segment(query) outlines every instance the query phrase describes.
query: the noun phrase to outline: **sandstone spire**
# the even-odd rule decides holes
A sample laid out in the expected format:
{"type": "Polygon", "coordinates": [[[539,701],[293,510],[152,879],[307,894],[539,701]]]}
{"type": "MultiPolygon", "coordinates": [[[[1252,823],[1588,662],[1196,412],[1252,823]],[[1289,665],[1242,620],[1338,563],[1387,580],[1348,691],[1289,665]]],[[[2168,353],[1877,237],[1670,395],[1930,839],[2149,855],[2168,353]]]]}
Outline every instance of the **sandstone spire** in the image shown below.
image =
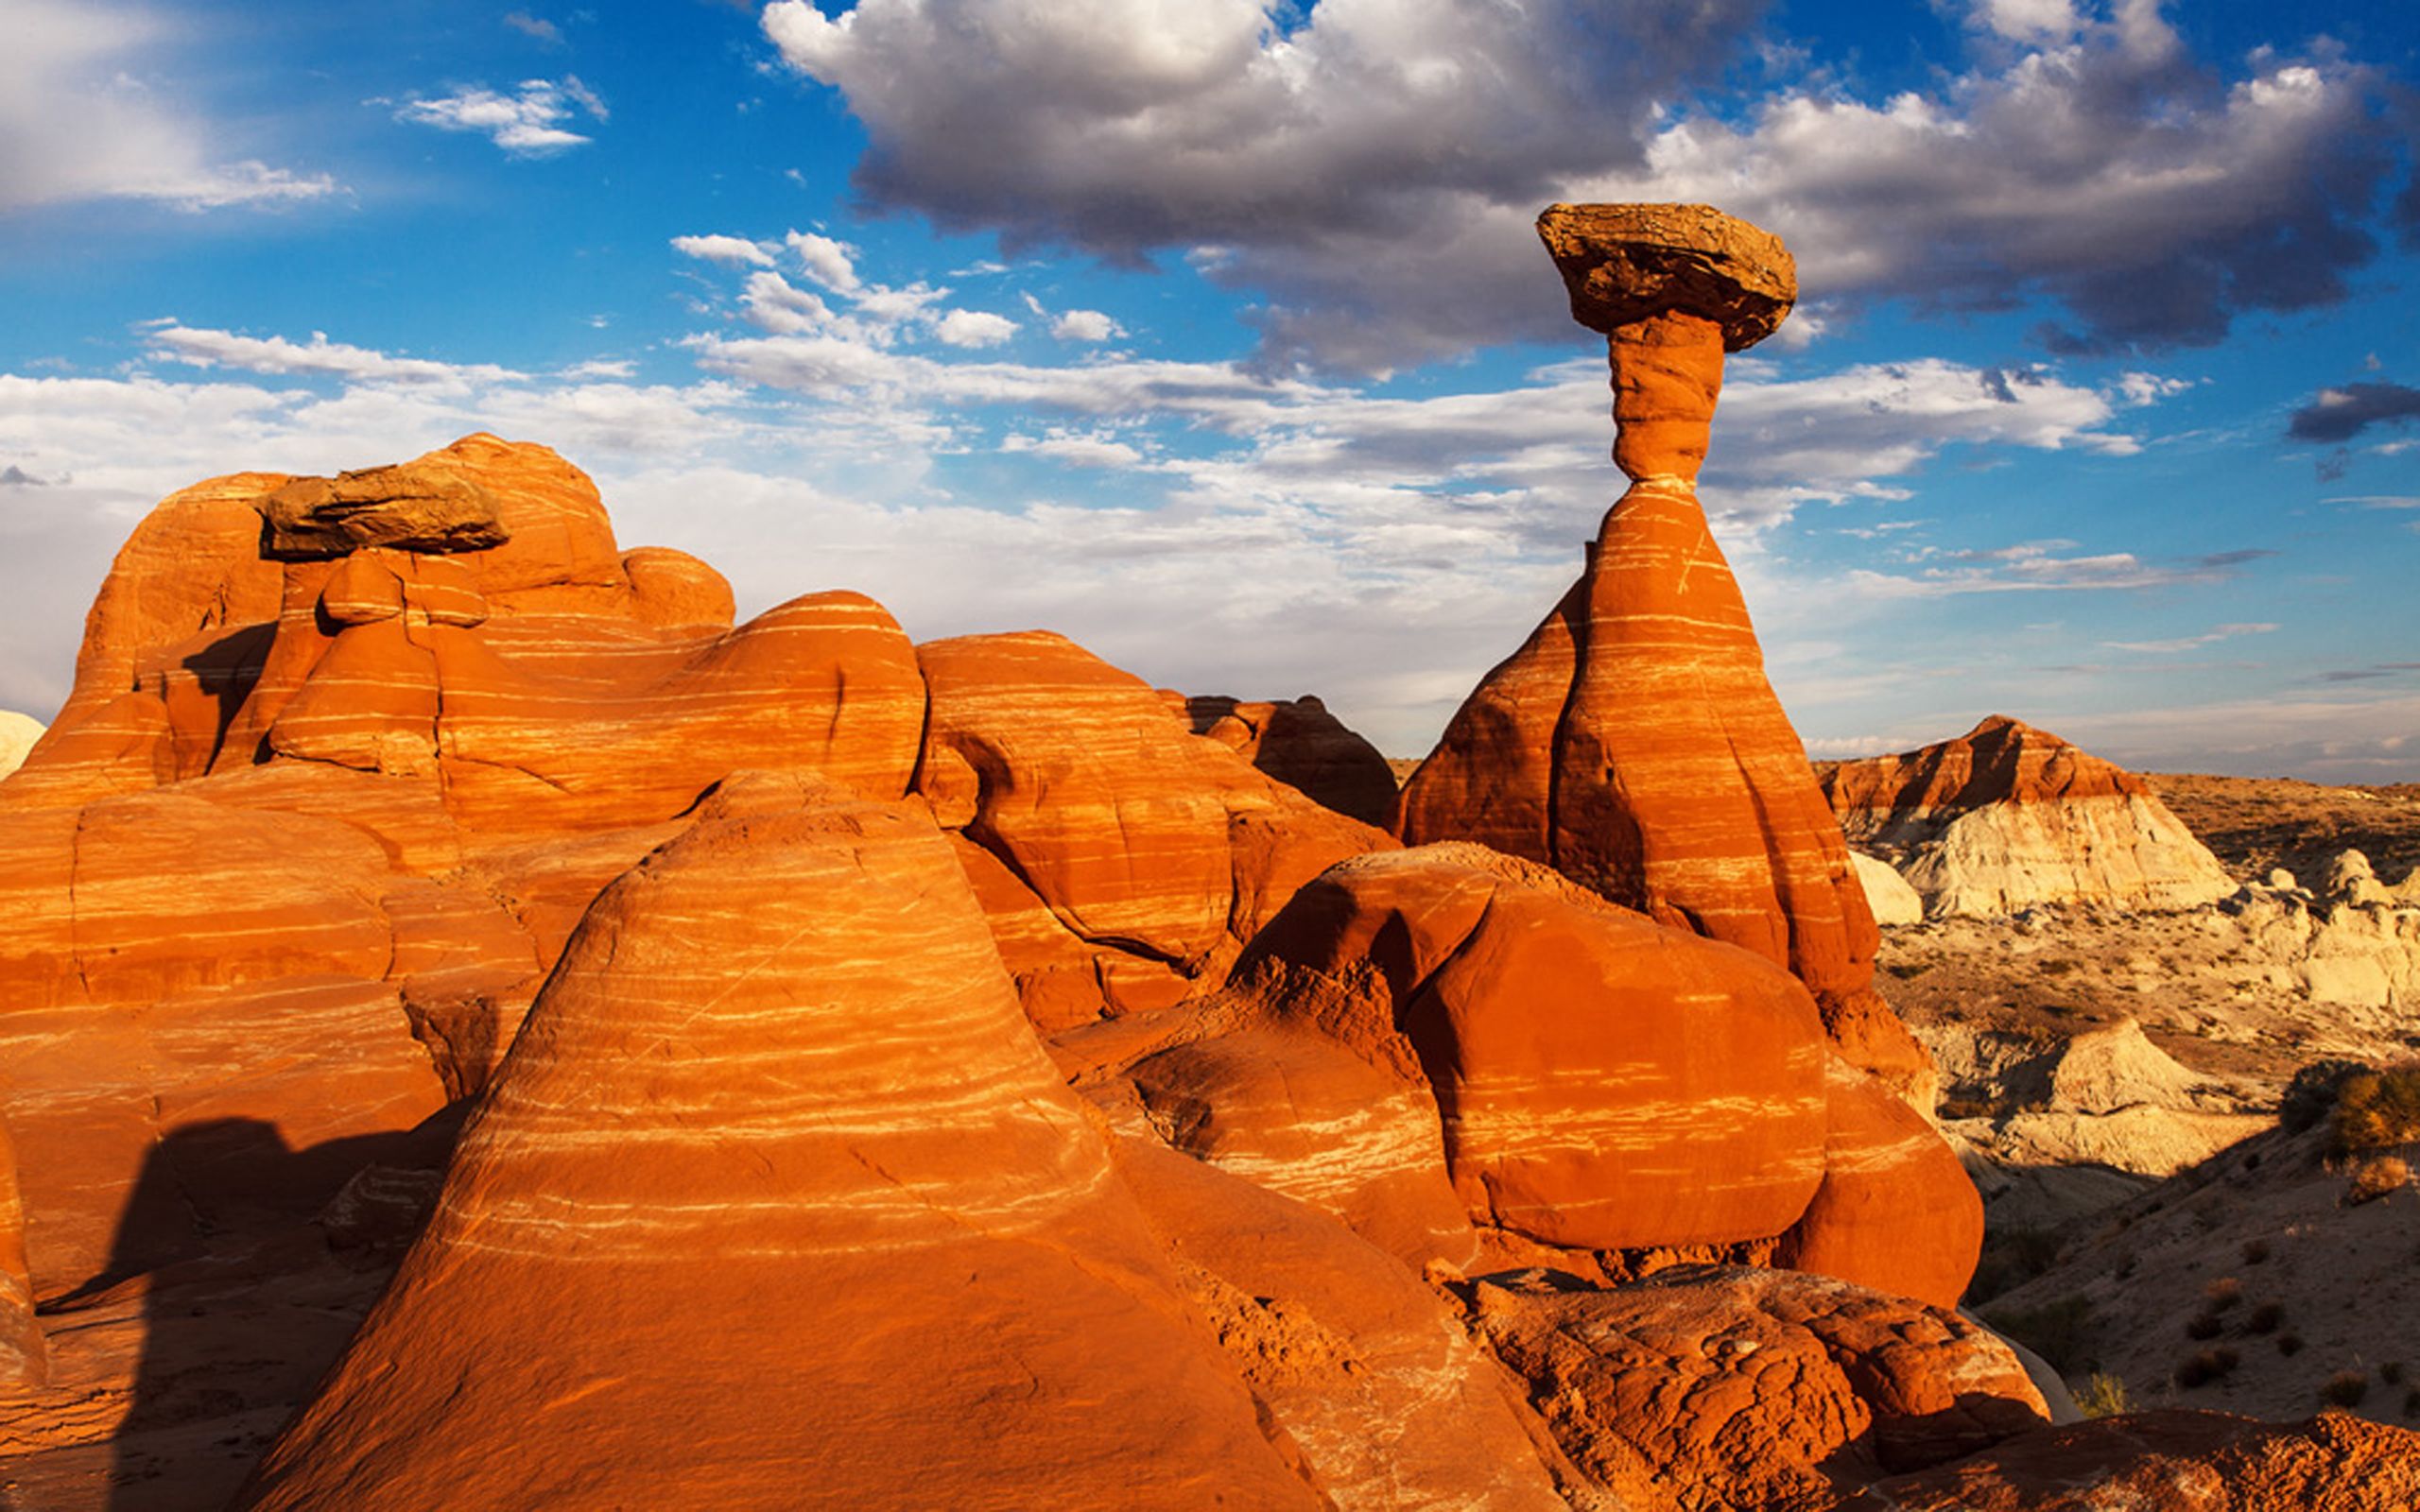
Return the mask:
{"type": "Polygon", "coordinates": [[[1552,866],[1614,901],[1785,964],[1811,988],[1844,1055],[1911,1091],[1927,1078],[1927,1059],[1870,988],[1877,934],[1841,836],[1770,684],[1743,600],[1695,494],[1726,352],[1741,350],[1776,330],[1796,298],[1794,265],[1779,238],[1705,205],[1553,205],[1539,217],[1539,232],[1564,276],[1577,321],[1607,335],[1617,432],[1613,457],[1634,482],[1606,517],[1580,580],[1523,647],[1481,681],[1406,791],[1400,829],[1408,843],[1467,838],[1552,866]]]}

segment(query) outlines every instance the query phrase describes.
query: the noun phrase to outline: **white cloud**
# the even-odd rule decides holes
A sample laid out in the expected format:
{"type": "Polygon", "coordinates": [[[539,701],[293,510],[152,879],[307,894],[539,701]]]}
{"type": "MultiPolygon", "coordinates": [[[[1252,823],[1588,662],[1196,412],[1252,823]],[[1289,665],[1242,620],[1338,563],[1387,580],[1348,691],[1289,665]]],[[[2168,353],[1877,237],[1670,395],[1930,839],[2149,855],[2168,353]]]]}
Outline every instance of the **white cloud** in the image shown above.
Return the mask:
{"type": "Polygon", "coordinates": [[[1106,436],[1053,430],[1040,438],[1013,433],[1003,439],[999,448],[1003,453],[1034,455],[1073,466],[1090,468],[1132,468],[1144,462],[1144,454],[1132,445],[1106,436]]]}
{"type": "Polygon", "coordinates": [[[738,237],[719,234],[676,236],[670,240],[670,246],[683,256],[729,266],[747,266],[767,268],[774,267],[773,254],[764,244],[738,237]]]}
{"type": "Polygon", "coordinates": [[[2104,641],[2100,644],[2107,648],[2152,655],[2173,655],[2199,649],[2239,636],[2271,633],[2281,627],[2275,623],[2239,623],[2221,625],[2198,635],[2146,641],[2104,641]]]}
{"type": "Polygon", "coordinates": [[[548,46],[560,46],[563,40],[561,30],[553,22],[521,11],[509,12],[503,19],[503,25],[548,46]]]}
{"type": "Polygon", "coordinates": [[[515,94],[504,94],[480,85],[461,88],[447,95],[412,99],[396,112],[397,120],[449,130],[483,134],[509,154],[517,157],[546,157],[593,140],[563,127],[574,115],[575,104],[601,122],[608,114],[601,101],[574,76],[560,81],[535,79],[523,82],[515,94]]]}
{"type": "Polygon", "coordinates": [[[1119,325],[1105,313],[1087,309],[1071,309],[1053,316],[1049,329],[1052,335],[1060,340],[1088,343],[1098,343],[1110,340],[1122,334],[1119,325]]]}
{"type": "Polygon", "coordinates": [[[801,266],[811,277],[835,292],[855,293],[861,285],[855,266],[856,248],[821,234],[791,231],[785,236],[785,244],[798,259],[801,266]]]}
{"type": "Polygon", "coordinates": [[[1013,336],[1019,326],[1015,321],[993,313],[954,309],[942,315],[934,323],[934,333],[941,341],[959,348],[981,348],[1000,345],[1013,336]]]}
{"type": "Polygon", "coordinates": [[[218,330],[189,328],[172,321],[153,324],[144,335],[150,352],[158,357],[199,368],[224,367],[266,374],[324,376],[371,383],[427,386],[460,392],[473,385],[514,379],[522,375],[493,365],[456,365],[432,360],[402,357],[332,341],[322,333],[313,333],[308,342],[297,343],[282,336],[251,337],[218,330]]]}
{"type": "Polygon", "coordinates": [[[230,158],[217,139],[224,133],[194,101],[155,92],[144,77],[162,62],[168,28],[143,10],[95,0],[9,0],[0,26],[8,40],[0,48],[0,211],[103,198],[147,200],[196,213],[242,206],[273,207],[325,198],[338,192],[332,177],[277,166],[251,156],[230,158]]]}

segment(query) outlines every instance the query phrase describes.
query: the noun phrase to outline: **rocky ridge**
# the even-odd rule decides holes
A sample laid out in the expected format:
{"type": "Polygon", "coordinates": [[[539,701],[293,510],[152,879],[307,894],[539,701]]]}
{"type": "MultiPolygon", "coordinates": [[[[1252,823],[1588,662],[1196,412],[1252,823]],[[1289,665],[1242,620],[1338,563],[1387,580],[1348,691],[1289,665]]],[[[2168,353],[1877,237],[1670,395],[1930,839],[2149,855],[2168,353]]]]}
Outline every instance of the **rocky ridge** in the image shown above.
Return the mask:
{"type": "Polygon", "coordinates": [[[1992,917],[2044,903],[2100,902],[2132,909],[2177,909],[2216,901],[2234,892],[2234,882],[2143,780],[2036,728],[1996,714],[1962,737],[1901,754],[1830,765],[1821,774],[1825,794],[1851,844],[1888,860],[1923,898],[1927,917],[1992,917]]]}

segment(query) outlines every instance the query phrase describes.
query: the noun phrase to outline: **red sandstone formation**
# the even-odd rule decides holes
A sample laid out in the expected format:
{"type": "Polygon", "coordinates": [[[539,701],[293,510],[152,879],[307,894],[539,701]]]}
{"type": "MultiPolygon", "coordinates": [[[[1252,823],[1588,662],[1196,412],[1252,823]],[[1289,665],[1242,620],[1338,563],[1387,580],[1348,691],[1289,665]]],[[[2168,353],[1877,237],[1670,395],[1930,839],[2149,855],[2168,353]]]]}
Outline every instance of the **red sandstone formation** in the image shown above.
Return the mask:
{"type": "Polygon", "coordinates": [[[1614,458],[1634,484],[1607,515],[1581,579],[1520,649],[1483,679],[1404,792],[1400,832],[1407,843],[1466,838],[1548,865],[1629,908],[1756,953],[1796,973],[1814,993],[1840,1045],[1859,1064],[1910,1087],[1927,1076],[1927,1059],[1871,990],[1877,935],[1841,834],[1810,776],[1802,746],[1771,688],[1745,605],[1694,493],[1726,353],[1752,344],[1778,326],[1795,296],[1793,264],[1777,238],[1703,206],[1557,206],[1541,215],[1540,231],[1564,275],[1578,321],[1608,335],[1617,431],[1614,458]]]}
{"type": "Polygon", "coordinates": [[[1962,737],[1909,752],[1830,765],[1821,775],[1824,789],[1850,840],[1891,858],[1921,895],[1929,915],[1997,915],[2036,903],[2088,901],[2155,909],[2186,908],[2230,895],[2236,886],[2217,859],[2192,836],[2143,780],[2046,731],[2004,716],[1990,716],[1962,737]]]}
{"type": "Polygon", "coordinates": [[[413,462],[324,481],[246,474],[180,491],[138,528],[95,601],[74,697],[25,766],[1,785],[0,1072],[20,1148],[34,1289],[44,1298],[192,1250],[247,1211],[307,1216],[368,1157],[368,1147],[478,1091],[580,911],[715,782],[740,766],[815,770],[880,798],[904,794],[916,761],[925,699],[911,647],[878,607],[852,593],[797,599],[735,630],[719,575],[677,552],[619,553],[592,484],[549,451],[475,436],[413,462]],[[212,1151],[178,1130],[243,1120],[251,1154],[212,1151]],[[189,1192],[191,1202],[133,1202],[147,1178],[189,1192]]]}
{"type": "Polygon", "coordinates": [[[999,863],[974,862],[978,895],[996,918],[1028,1013],[1046,1029],[1169,1005],[1226,967],[1248,936],[1307,880],[1340,858],[1391,844],[1384,834],[1328,811],[1216,744],[1192,737],[1183,715],[1146,684],[1053,633],[1030,632],[929,642],[916,652],[929,693],[929,724],[917,785],[942,823],[999,863]]]}
{"type": "Polygon", "coordinates": [[[5,1124],[0,1124],[0,1386],[43,1383],[46,1376],[46,1353],[42,1332],[34,1314],[34,1300],[26,1262],[24,1243],[24,1216],[17,1190],[15,1152],[5,1124]]]}
{"type": "Polygon", "coordinates": [[[1392,825],[1398,791],[1392,768],[1377,748],[1340,722],[1316,696],[1271,702],[1245,702],[1220,696],[1188,697],[1186,707],[1194,730],[1236,751],[1256,768],[1338,812],[1375,827],[1392,825]]]}
{"type": "Polygon", "coordinates": [[[2407,1512],[2420,1504],[2420,1434],[2329,1411],[2302,1425],[2271,1424],[2220,1414],[2165,1410],[2031,1433],[1954,1466],[1882,1481],[1840,1505],[1838,1512],[2407,1512]]]}
{"type": "Polygon", "coordinates": [[[2048,1420],[2042,1398],[2007,1345],[1957,1314],[1825,1279],[1754,1269],[1688,1265],[1618,1290],[1572,1292],[1536,1283],[1480,1281],[1473,1287],[1473,1313],[1490,1345],[1526,1382],[1530,1396],[1569,1456],[1633,1512],[1731,1512],[1739,1507],[1829,1507],[1886,1469],[1905,1470],[1958,1459],[2048,1420]]]}
{"type": "Polygon", "coordinates": [[[949,850],[920,807],[867,802],[799,779],[730,783],[685,833],[610,887],[591,909],[458,1152],[431,1224],[315,1400],[271,1452],[241,1505],[257,1508],[791,1507],[804,1493],[833,1504],[1194,1507],[1222,1497],[1267,1507],[1320,1504],[1255,1421],[1254,1401],[1189,1316],[1174,1278],[1090,1124],[1039,1052],[949,850]],[[671,1266],[680,1283],[633,1289],[634,1275],[671,1266]]]}
{"type": "Polygon", "coordinates": [[[1797,981],[1753,954],[1654,923],[1536,866],[1465,843],[1351,858],[1305,886],[1248,948],[1225,994],[1199,1005],[1200,1032],[1133,1058],[1128,1073],[1151,1121],[1172,1144],[1335,1216],[1409,1264],[1549,1258],[1583,1273],[1629,1274],[1681,1255],[1769,1258],[1950,1307],[1960,1297],[1980,1249],[1980,1203],[1946,1145],[1876,1081],[1830,1055],[1812,1000],[1797,981]]]}

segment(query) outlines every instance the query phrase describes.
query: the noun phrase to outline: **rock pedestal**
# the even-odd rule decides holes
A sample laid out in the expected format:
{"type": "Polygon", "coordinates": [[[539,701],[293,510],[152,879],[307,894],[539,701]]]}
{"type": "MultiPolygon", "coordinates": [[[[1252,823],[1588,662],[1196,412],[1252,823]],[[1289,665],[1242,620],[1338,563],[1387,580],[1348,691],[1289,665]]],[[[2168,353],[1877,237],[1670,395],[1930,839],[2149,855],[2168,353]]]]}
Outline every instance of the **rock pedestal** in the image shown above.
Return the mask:
{"type": "Polygon", "coordinates": [[[1695,494],[1725,356],[1772,334],[1796,296],[1792,261],[1776,237],[1703,206],[1553,206],[1540,217],[1539,231],[1564,275],[1576,319],[1607,335],[1617,434],[1613,457],[1634,483],[1605,518],[1582,577],[1525,645],[1481,681],[1406,791],[1400,831],[1409,844],[1466,838],[1550,865],[1608,899],[1784,965],[1810,988],[1843,1055],[1906,1091],[1922,1091],[1928,1062],[1871,988],[1877,933],[1841,833],[1769,681],[1743,599],[1695,494]]]}

